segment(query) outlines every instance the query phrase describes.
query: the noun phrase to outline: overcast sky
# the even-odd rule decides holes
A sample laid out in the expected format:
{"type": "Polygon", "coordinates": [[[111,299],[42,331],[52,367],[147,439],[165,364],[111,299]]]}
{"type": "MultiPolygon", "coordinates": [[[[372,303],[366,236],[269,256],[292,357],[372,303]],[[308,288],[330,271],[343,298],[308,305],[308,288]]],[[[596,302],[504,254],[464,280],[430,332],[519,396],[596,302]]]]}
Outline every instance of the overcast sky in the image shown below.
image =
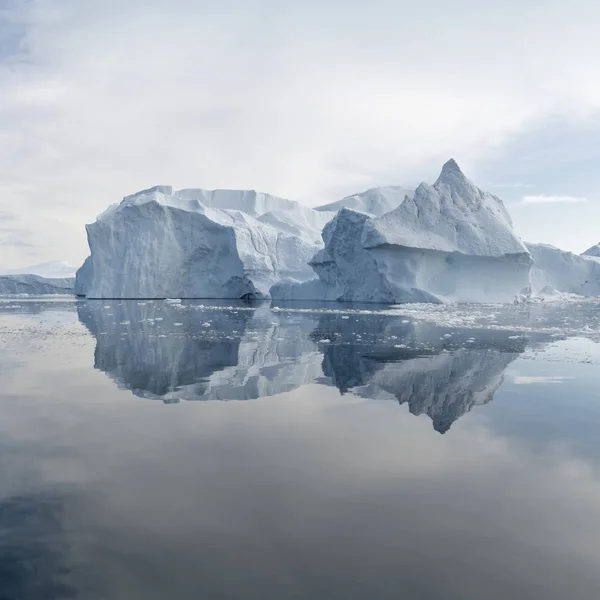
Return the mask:
{"type": "Polygon", "coordinates": [[[519,234],[528,241],[544,241],[579,253],[600,240],[600,3],[593,1],[506,0],[494,3],[477,0],[369,0],[211,0],[0,0],[0,269],[62,258],[78,264],[88,255],[84,226],[108,205],[137,190],[160,184],[187,187],[256,189],[318,205],[376,185],[433,182],[443,162],[453,156],[475,184],[504,198],[519,234]]]}

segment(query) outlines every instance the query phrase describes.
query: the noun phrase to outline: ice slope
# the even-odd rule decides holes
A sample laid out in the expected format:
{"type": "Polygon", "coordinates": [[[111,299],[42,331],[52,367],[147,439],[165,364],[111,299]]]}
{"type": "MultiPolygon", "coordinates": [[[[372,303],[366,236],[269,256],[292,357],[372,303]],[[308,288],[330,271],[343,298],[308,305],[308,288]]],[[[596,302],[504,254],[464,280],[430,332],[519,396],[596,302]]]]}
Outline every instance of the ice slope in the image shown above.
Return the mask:
{"type": "Polygon", "coordinates": [[[328,217],[328,213],[319,213],[295,203],[253,192],[185,190],[175,193],[169,186],[158,186],[127,197],[119,204],[111,206],[91,224],[86,226],[91,254],[77,274],[76,293],[92,298],[246,298],[267,297],[271,286],[282,278],[307,279],[312,275],[308,262],[319,246],[313,239],[317,229],[328,217]],[[296,227],[298,235],[289,230],[296,227]]]}
{"type": "Polygon", "coordinates": [[[534,261],[531,271],[531,286],[533,294],[541,294],[555,291],[587,296],[600,296],[600,260],[592,255],[579,255],[559,249],[551,245],[527,243],[527,247],[534,261]]]}
{"type": "Polygon", "coordinates": [[[479,189],[466,178],[453,159],[443,166],[440,176],[433,186],[422,184],[394,210],[377,217],[344,208],[323,229],[324,247],[310,260],[319,282],[280,282],[271,291],[273,298],[295,299],[309,299],[311,294],[319,295],[313,299],[394,303],[458,301],[479,302],[508,302],[529,285],[529,271],[532,260],[526,247],[513,231],[510,218],[500,198],[479,189]]]}
{"type": "Polygon", "coordinates": [[[582,256],[587,256],[600,257],[600,243],[593,246],[584,252],[583,251],[582,256]]]}
{"type": "Polygon", "coordinates": [[[4,275],[0,276],[0,295],[19,295],[23,294],[32,295],[63,294],[74,294],[74,278],[46,278],[30,274],[24,275],[4,275]]]}
{"type": "Polygon", "coordinates": [[[52,261],[46,263],[38,264],[17,269],[3,270],[0,275],[36,275],[40,277],[55,279],[74,278],[77,268],[66,261],[52,261]]]}
{"type": "Polygon", "coordinates": [[[413,197],[415,189],[411,187],[403,186],[390,186],[374,188],[344,198],[340,200],[318,207],[314,210],[323,211],[336,212],[343,208],[348,208],[356,211],[369,213],[378,216],[382,215],[396,208],[404,201],[406,196],[413,197]]]}

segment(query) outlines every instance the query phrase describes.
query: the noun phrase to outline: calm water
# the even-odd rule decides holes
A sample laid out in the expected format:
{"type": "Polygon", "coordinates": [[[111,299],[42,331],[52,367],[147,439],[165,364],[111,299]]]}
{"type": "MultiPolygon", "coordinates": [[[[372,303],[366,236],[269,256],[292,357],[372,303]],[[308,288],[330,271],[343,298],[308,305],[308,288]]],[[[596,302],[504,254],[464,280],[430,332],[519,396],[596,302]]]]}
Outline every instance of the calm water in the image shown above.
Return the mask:
{"type": "Polygon", "coordinates": [[[213,598],[218,599],[539,599],[600,599],[600,346],[594,341],[600,306],[591,303],[562,307],[475,309],[412,308],[367,312],[302,307],[173,305],[163,302],[82,302],[13,300],[0,303],[0,600],[213,598]]]}

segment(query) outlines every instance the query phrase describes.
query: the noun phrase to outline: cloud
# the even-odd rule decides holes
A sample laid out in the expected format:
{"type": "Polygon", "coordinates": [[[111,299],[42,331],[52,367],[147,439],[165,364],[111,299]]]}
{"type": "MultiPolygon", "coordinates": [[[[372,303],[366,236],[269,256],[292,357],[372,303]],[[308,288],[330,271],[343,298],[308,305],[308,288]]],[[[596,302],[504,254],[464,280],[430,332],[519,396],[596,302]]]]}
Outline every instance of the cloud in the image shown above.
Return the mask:
{"type": "Polygon", "coordinates": [[[497,184],[493,184],[489,187],[503,188],[512,189],[531,188],[533,188],[536,186],[534,184],[516,183],[501,183],[497,184]]]}
{"type": "Polygon", "coordinates": [[[551,384],[562,383],[566,380],[573,379],[572,377],[558,376],[514,376],[513,379],[514,383],[519,385],[542,384],[551,384]]]}
{"type": "Polygon", "coordinates": [[[525,205],[557,203],[574,203],[589,202],[588,198],[576,196],[562,195],[528,195],[523,197],[521,203],[525,205]]]}
{"type": "MultiPolygon", "coordinates": [[[[376,185],[434,179],[443,161],[454,155],[468,172],[494,148],[548,118],[584,119],[600,108],[600,80],[595,76],[600,43],[594,27],[600,17],[600,5],[591,2],[575,11],[566,5],[549,11],[541,0],[525,3],[508,0],[495,8],[469,0],[450,4],[442,0],[424,0],[416,10],[413,3],[383,0],[370,3],[333,0],[324,7],[314,0],[299,3],[258,0],[174,0],[168,4],[160,0],[55,0],[49,2],[12,1],[4,15],[13,39],[0,58],[0,180],[3,184],[0,211],[16,204],[36,236],[41,262],[50,251],[75,263],[87,255],[84,224],[125,194],[154,185],[260,189],[315,205],[376,185]]],[[[23,261],[11,252],[1,255],[6,267],[23,261]]]]}
{"type": "Polygon", "coordinates": [[[20,249],[26,249],[28,255],[30,255],[32,250],[36,246],[30,241],[31,237],[30,233],[17,228],[12,228],[2,227],[0,230],[0,247],[2,247],[2,252],[5,253],[10,252],[10,247],[20,249]]]}

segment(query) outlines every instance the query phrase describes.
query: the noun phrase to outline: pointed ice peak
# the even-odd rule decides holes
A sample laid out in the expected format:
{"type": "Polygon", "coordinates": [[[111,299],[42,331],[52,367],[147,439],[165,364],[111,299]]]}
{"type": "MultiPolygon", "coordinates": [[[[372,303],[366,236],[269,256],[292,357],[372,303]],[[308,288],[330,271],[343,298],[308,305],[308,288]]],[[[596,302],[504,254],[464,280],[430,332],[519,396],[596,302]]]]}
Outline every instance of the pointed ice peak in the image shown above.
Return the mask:
{"type": "Polygon", "coordinates": [[[593,246],[584,252],[583,251],[582,255],[587,256],[600,257],[600,243],[593,246]]]}
{"type": "Polygon", "coordinates": [[[451,172],[461,172],[460,168],[455,159],[451,158],[443,165],[442,170],[442,174],[448,173],[451,172]]]}
{"type": "Polygon", "coordinates": [[[435,185],[439,183],[462,182],[466,182],[468,181],[455,160],[451,158],[443,166],[440,175],[437,180],[435,185]]]}

